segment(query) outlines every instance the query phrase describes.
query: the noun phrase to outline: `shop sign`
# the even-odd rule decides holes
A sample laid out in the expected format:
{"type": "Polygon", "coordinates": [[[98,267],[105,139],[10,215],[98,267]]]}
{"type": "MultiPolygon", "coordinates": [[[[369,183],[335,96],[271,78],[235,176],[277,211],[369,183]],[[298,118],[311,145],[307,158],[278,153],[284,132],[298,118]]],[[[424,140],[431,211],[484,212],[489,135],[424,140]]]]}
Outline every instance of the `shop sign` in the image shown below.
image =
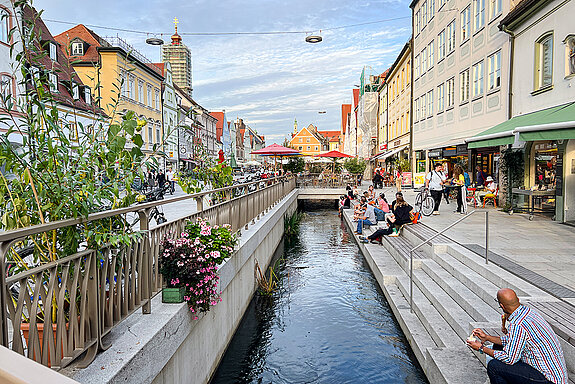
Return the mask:
{"type": "Polygon", "coordinates": [[[401,139],[399,140],[394,141],[394,147],[397,147],[401,145],[401,139]]]}
{"type": "Polygon", "coordinates": [[[412,183],[412,173],[410,172],[402,172],[402,185],[409,185],[409,187],[412,183]]]}
{"type": "Polygon", "coordinates": [[[386,150],[387,148],[387,143],[383,143],[379,145],[379,150],[386,150]]]}
{"type": "Polygon", "coordinates": [[[457,149],[458,148],[454,147],[443,148],[443,156],[445,157],[452,156],[456,156],[457,154],[457,149]]]}
{"type": "Polygon", "coordinates": [[[467,155],[467,145],[465,144],[461,144],[463,145],[457,145],[456,150],[457,155],[467,155]]]}
{"type": "Polygon", "coordinates": [[[442,157],[442,150],[440,149],[435,149],[437,150],[432,150],[428,151],[428,157],[431,158],[437,158],[442,157]]]}

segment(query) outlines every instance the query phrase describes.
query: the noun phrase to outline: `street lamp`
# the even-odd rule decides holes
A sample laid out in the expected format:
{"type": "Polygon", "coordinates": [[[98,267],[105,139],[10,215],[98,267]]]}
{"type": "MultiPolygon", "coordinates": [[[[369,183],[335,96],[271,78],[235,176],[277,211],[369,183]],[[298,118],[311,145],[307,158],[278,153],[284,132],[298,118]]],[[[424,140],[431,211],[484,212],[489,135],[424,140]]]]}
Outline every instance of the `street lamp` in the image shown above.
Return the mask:
{"type": "Polygon", "coordinates": [[[146,39],[146,43],[150,45],[159,46],[164,44],[164,41],[160,38],[155,37],[151,37],[146,39]]]}
{"type": "Polygon", "coordinates": [[[326,114],[326,111],[318,111],[318,114],[326,114]]]}
{"type": "Polygon", "coordinates": [[[308,35],[307,37],[306,35],[305,41],[312,44],[318,43],[322,41],[322,37],[319,35],[308,35]]]}

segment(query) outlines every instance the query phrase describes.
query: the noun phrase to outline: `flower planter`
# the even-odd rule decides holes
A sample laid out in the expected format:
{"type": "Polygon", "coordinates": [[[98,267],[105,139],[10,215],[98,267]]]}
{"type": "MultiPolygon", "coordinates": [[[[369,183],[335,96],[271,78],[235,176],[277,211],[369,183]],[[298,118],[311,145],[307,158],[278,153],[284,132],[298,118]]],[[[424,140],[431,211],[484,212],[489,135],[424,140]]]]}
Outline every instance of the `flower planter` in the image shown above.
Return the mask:
{"type": "MultiPolygon", "coordinates": [[[[20,327],[28,349],[30,348],[29,344],[30,324],[28,323],[21,323],[20,327]]],[[[44,323],[40,322],[36,324],[38,332],[40,351],[42,351],[43,347],[43,339],[44,323]]],[[[56,337],[57,325],[52,323],[53,335],[55,345],[57,342],[56,337]]],[[[49,354],[49,350],[45,352],[48,353],[47,367],[51,367],[51,363],[49,354]]],[[[36,358],[36,353],[34,350],[33,356],[27,356],[35,361],[36,358]]],[[[66,323],[66,330],[70,329],[69,328],[69,323],[66,323]]],[[[63,345],[61,348],[62,358],[63,356],[63,345]]]]}
{"type": "Polygon", "coordinates": [[[185,290],[184,287],[174,288],[167,288],[167,287],[162,289],[162,302],[165,303],[182,303],[184,300],[184,294],[185,290]]]}

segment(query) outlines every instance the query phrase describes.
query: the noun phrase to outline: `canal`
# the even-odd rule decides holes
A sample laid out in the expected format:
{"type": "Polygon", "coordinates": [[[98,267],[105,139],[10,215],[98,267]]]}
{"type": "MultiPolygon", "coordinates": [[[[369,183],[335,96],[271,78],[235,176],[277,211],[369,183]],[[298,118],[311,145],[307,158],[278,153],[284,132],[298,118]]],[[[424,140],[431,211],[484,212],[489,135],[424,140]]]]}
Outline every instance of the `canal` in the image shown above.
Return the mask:
{"type": "Polygon", "coordinates": [[[425,376],[418,364],[377,283],[348,231],[333,210],[307,211],[301,222],[298,235],[291,239],[286,239],[284,245],[278,248],[275,267],[278,279],[278,289],[269,297],[256,294],[244,316],[212,381],[213,384],[252,383],[427,383],[425,376]]]}

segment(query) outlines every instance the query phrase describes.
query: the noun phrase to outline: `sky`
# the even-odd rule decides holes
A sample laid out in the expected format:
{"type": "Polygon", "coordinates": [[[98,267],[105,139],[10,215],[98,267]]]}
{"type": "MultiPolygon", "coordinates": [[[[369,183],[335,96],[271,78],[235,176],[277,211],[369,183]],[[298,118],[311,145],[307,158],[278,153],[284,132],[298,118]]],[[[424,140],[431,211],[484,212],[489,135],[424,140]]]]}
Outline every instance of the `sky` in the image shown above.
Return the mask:
{"type": "Polygon", "coordinates": [[[295,118],[299,128],[313,123],[320,130],[339,130],[341,125],[341,104],[351,103],[352,88],[359,83],[362,70],[367,65],[371,74],[379,74],[392,65],[410,35],[411,28],[409,0],[274,0],[205,0],[183,1],[147,0],[100,0],[96,1],[48,0],[34,0],[33,5],[39,10],[44,10],[42,16],[54,36],[80,23],[127,30],[118,31],[89,27],[101,36],[120,36],[155,63],[160,61],[160,47],[145,44],[146,37],[162,37],[167,43],[174,30],[173,18],[179,18],[178,31],[192,52],[193,80],[193,97],[201,105],[211,111],[225,110],[228,121],[242,118],[245,123],[266,137],[266,144],[281,143],[293,130],[295,118]],[[305,43],[306,32],[285,34],[200,36],[185,33],[226,32],[267,32],[272,31],[309,31],[324,38],[320,44],[305,43]],[[370,23],[365,25],[332,29],[361,23],[370,23]]]}

